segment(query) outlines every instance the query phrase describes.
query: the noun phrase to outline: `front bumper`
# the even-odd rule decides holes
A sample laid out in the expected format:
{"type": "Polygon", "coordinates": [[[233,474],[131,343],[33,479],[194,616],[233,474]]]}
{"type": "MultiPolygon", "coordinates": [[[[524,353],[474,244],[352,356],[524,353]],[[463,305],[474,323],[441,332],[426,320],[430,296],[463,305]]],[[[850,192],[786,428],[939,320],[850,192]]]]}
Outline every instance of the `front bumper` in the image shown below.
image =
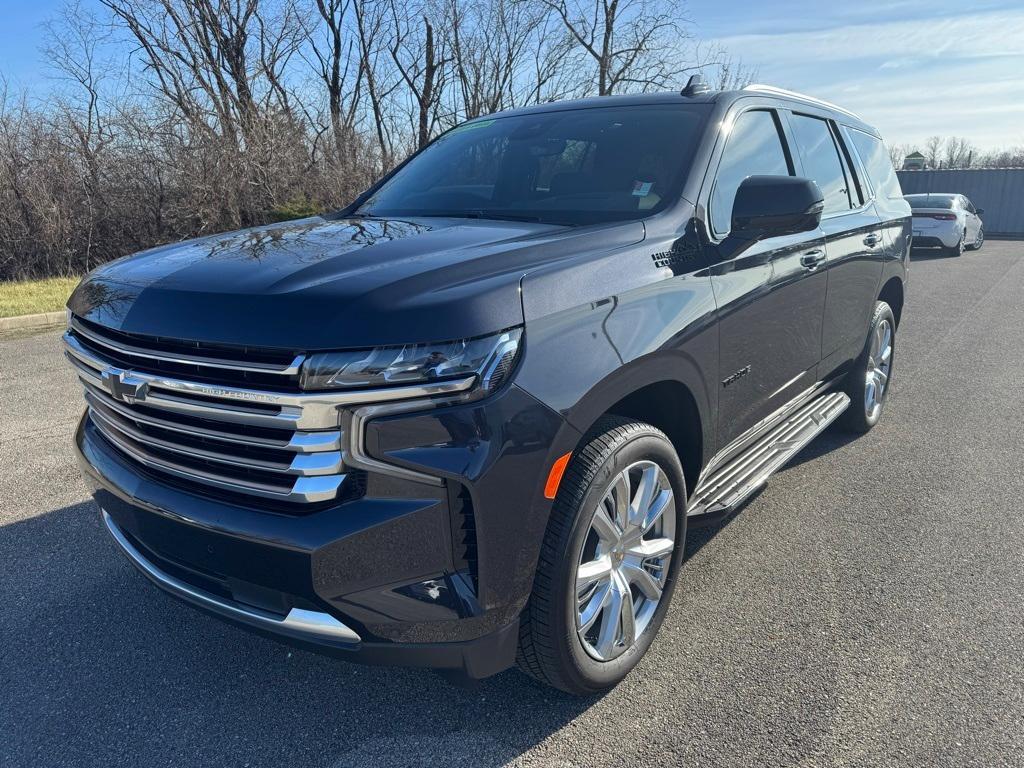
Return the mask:
{"type": "Polygon", "coordinates": [[[366,453],[383,463],[441,478],[440,486],[370,471],[362,497],[303,514],[290,515],[242,506],[174,486],[146,472],[110,445],[85,415],[75,436],[80,462],[111,535],[131,561],[163,589],[218,616],[290,642],[360,662],[432,667],[479,678],[498,672],[514,663],[518,616],[528,596],[550,505],[541,492],[547,466],[577,437],[559,416],[513,385],[488,400],[372,420],[365,426],[366,453]]]}

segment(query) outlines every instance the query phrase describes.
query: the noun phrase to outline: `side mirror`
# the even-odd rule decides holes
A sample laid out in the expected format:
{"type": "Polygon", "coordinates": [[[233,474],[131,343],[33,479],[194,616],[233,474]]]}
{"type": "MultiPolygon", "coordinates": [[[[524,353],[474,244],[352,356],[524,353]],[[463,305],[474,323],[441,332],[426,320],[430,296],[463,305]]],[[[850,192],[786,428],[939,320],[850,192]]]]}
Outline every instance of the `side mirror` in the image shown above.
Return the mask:
{"type": "Polygon", "coordinates": [[[975,214],[980,216],[984,213],[984,209],[982,208],[976,208],[975,210],[975,214]]]}
{"type": "Polygon", "coordinates": [[[813,230],[818,227],[824,206],[822,193],[814,181],[804,178],[785,176],[750,176],[739,185],[733,206],[731,235],[751,242],[777,236],[796,234],[813,230]]]}

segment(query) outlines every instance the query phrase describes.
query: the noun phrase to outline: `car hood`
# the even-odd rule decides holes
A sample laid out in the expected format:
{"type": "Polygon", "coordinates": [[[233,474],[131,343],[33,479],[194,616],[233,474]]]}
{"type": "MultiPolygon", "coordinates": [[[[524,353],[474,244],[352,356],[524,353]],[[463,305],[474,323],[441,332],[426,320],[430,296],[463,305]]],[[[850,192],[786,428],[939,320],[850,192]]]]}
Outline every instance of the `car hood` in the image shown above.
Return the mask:
{"type": "Polygon", "coordinates": [[[87,277],[68,301],[75,315],[127,332],[221,343],[308,350],[447,340],[485,334],[523,323],[520,280],[532,268],[596,246],[643,239],[642,223],[577,229],[547,224],[466,219],[411,218],[407,219],[328,218],[316,217],[163,246],[107,264],[87,277]]]}

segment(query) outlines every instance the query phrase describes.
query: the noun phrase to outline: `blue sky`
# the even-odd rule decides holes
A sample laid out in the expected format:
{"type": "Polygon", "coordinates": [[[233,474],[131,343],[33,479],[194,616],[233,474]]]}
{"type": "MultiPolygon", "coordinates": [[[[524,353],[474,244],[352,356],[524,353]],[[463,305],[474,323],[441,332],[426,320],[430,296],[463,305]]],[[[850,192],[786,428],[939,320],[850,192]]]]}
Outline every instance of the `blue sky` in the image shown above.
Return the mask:
{"type": "Polygon", "coordinates": [[[889,2],[845,0],[782,0],[774,3],[751,0],[695,0],[687,5],[702,37],[715,39],[758,71],[757,81],[810,93],[849,108],[877,127],[891,143],[918,142],[934,134],[966,136],[982,148],[1024,144],[1024,2],[1020,0],[893,0],[889,2]]]}
{"type": "Polygon", "coordinates": [[[0,0],[0,76],[6,76],[13,84],[29,86],[38,84],[42,79],[39,71],[41,58],[39,48],[43,41],[43,31],[41,27],[47,19],[56,16],[62,5],[62,0],[0,0]]]}
{"type": "MultiPolygon", "coordinates": [[[[879,128],[890,143],[919,142],[933,134],[966,136],[982,148],[1024,144],[1024,0],[838,0],[691,0],[685,6],[701,37],[717,41],[758,71],[758,81],[811,93],[851,109],[879,128]]],[[[57,13],[62,0],[0,0],[0,73],[18,85],[41,90],[50,84],[41,65],[42,22],[57,13]]]]}

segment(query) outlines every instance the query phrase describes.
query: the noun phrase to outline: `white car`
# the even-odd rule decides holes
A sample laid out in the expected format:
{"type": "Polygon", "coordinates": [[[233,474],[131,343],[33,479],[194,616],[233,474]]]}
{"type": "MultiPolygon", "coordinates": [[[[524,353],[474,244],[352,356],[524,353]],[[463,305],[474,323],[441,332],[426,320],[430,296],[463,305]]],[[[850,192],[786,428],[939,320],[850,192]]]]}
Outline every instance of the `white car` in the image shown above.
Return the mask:
{"type": "Polygon", "coordinates": [[[980,217],[984,209],[977,209],[964,195],[949,193],[906,194],[905,198],[911,206],[913,218],[912,223],[913,234],[912,247],[916,249],[940,249],[947,254],[958,256],[965,250],[976,250],[982,247],[984,239],[983,223],[980,217]]]}

